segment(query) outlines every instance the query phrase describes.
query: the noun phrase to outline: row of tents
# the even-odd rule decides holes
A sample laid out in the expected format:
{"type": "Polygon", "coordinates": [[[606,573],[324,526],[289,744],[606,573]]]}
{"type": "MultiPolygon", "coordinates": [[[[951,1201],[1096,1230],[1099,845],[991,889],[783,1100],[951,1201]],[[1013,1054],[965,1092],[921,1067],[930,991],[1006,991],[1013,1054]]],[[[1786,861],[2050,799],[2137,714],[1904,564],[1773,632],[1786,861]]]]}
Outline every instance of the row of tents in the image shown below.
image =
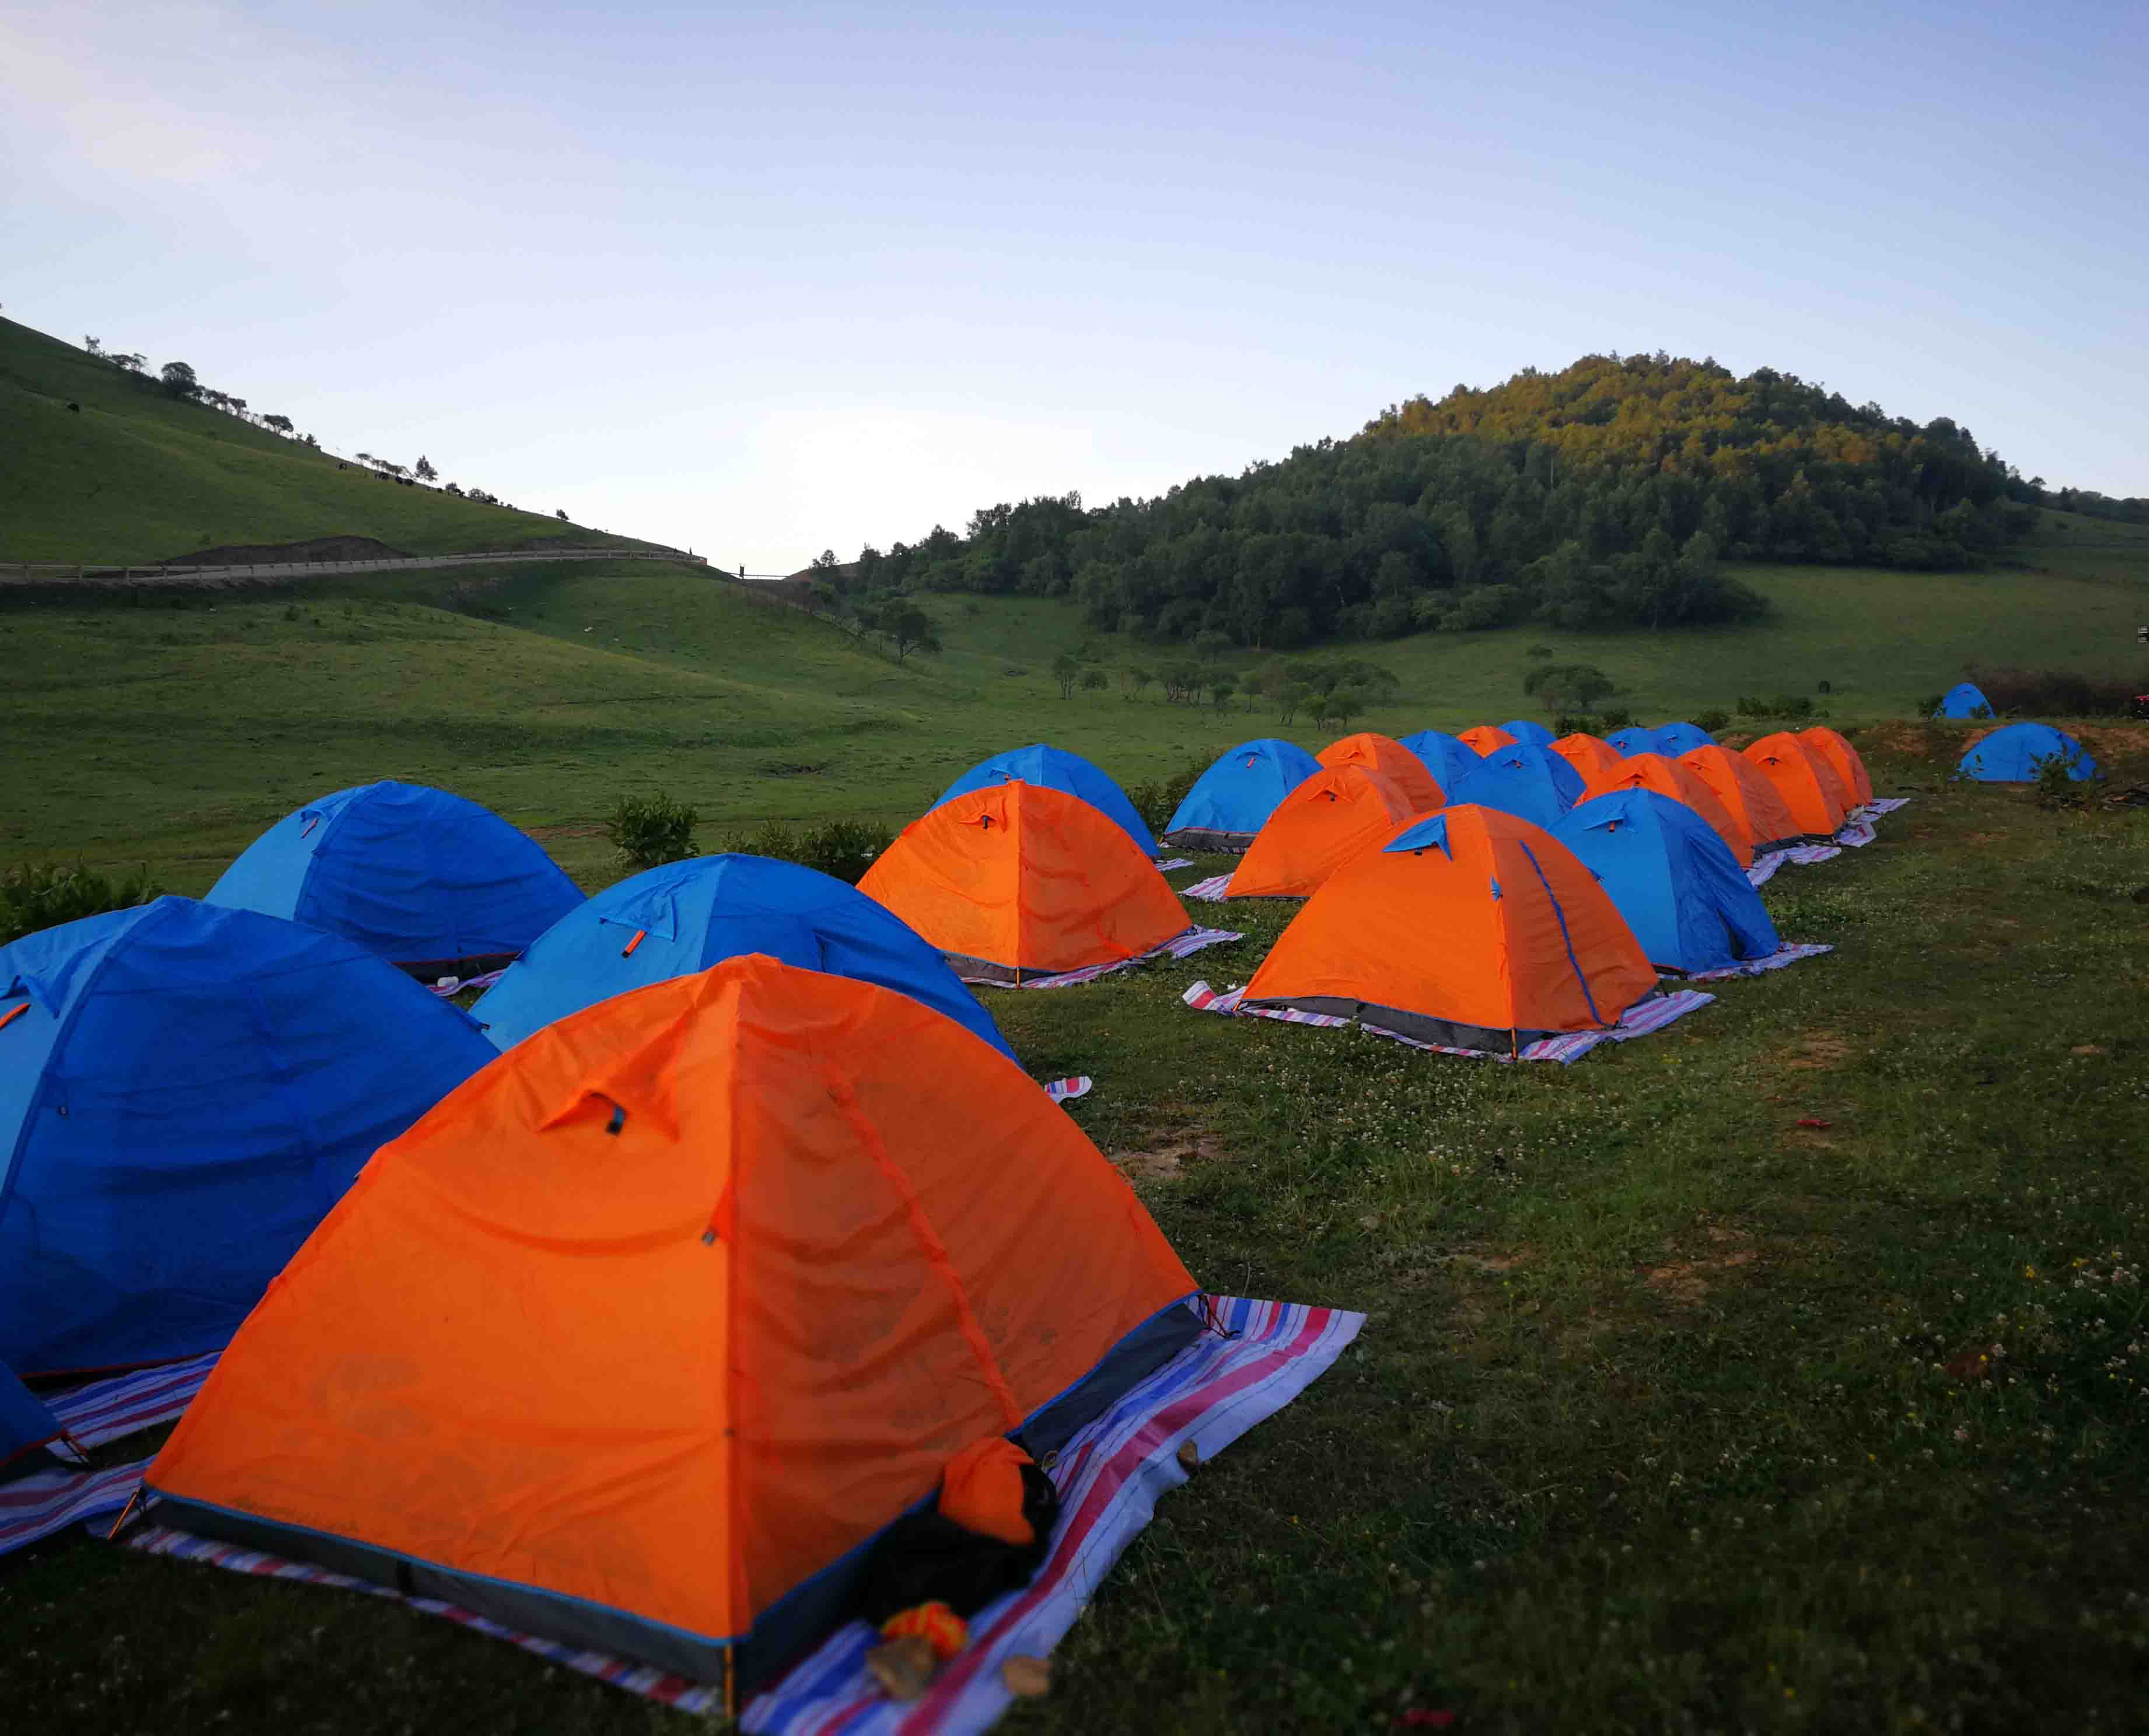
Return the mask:
{"type": "Polygon", "coordinates": [[[873,1551],[964,1453],[1003,1437],[1042,1460],[1207,1329],[1196,1284],[1122,1178],[1017,1061],[969,981],[1009,983],[1145,957],[1193,928],[1160,862],[1170,845],[1245,846],[1239,874],[1280,821],[1317,843],[1375,792],[1387,823],[1328,865],[1247,990],[1266,1005],[1365,1015],[1420,1040],[1492,1048],[1614,1021],[1671,971],[1772,952],[1776,936],[1742,869],[1756,850],[1831,831],[1871,789],[1847,743],[1786,738],[1734,756],[1682,725],[1592,745],[1516,724],[1447,737],[1350,737],[1315,757],[1270,741],[1222,755],[1158,840],[1102,770],[1042,744],[994,758],[958,778],[853,887],[797,865],[731,855],[667,864],[585,899],[533,839],[447,792],[386,783],[336,793],[278,822],[199,901],[168,897],[27,936],[0,953],[0,1457],[57,1436],[53,1412],[20,1382],[223,1353],[143,1483],[159,1522],[463,1606],[520,1630],[751,1689],[847,1616],[873,1551]],[[499,967],[467,1015],[423,981],[499,967]]]}

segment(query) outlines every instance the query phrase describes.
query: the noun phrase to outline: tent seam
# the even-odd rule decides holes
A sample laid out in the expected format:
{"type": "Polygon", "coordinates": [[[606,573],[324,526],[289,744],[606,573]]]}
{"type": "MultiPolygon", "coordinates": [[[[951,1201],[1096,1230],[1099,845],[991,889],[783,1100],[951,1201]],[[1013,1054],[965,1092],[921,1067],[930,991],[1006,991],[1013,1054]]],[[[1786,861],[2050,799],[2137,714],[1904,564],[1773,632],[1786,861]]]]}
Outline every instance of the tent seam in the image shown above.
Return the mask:
{"type": "Polygon", "coordinates": [[[959,1327],[1010,1431],[1019,1427],[1024,1415],[999,1366],[944,1243],[938,1237],[909,1179],[888,1156],[886,1148],[861,1110],[847,1082],[824,1061],[823,1068],[823,1082],[844,1118],[903,1205],[907,1222],[931,1267],[946,1285],[957,1314],[959,1327]]]}

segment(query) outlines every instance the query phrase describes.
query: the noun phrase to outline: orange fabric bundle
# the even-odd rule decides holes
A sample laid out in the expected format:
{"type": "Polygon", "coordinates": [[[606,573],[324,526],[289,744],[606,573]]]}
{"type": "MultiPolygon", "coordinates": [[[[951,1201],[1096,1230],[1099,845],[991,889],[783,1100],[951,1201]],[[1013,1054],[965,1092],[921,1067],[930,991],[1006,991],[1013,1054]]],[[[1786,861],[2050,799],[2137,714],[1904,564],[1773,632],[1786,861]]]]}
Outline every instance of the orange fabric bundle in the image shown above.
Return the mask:
{"type": "Polygon", "coordinates": [[[1023,1548],[1035,1542],[1035,1530],[1024,1513],[1023,1468],[1034,1463],[1026,1452],[1003,1436],[981,1438],[957,1455],[944,1471],[938,1505],[941,1515],[969,1530],[1023,1548]]]}
{"type": "Polygon", "coordinates": [[[933,1601],[906,1609],[888,1618],[879,1629],[882,1637],[890,1642],[915,1636],[925,1639],[939,1659],[944,1663],[959,1653],[968,1643],[968,1623],[944,1602],[933,1601]]]}

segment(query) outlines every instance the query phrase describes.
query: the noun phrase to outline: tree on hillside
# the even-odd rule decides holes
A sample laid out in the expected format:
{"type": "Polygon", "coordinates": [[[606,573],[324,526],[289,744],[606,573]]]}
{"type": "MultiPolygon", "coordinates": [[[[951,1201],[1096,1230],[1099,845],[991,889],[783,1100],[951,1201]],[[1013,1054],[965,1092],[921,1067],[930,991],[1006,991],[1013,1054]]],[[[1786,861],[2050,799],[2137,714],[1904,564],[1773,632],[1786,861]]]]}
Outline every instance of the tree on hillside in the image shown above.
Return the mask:
{"type": "Polygon", "coordinates": [[[288,437],[292,434],[294,428],[291,419],[283,414],[265,414],[260,419],[264,426],[288,437]]]}
{"type": "Polygon", "coordinates": [[[1546,709],[1554,713],[1591,710],[1597,701],[1617,691],[1613,680],[1595,666],[1582,664],[1546,665],[1531,671],[1522,683],[1524,693],[1543,700],[1546,709]]]}
{"type": "Polygon", "coordinates": [[[1109,679],[1103,669],[1094,667],[1084,669],[1080,680],[1080,685],[1085,691],[1096,691],[1104,690],[1109,684],[1109,679]]]}
{"type": "Polygon", "coordinates": [[[93,336],[84,336],[83,345],[88,354],[93,358],[103,359],[103,344],[101,339],[93,336]]]}
{"type": "Polygon", "coordinates": [[[146,358],[140,353],[113,352],[105,358],[121,371],[138,374],[141,374],[146,365],[146,358]]]}
{"type": "Polygon", "coordinates": [[[171,396],[180,400],[192,400],[199,397],[203,389],[192,367],[182,360],[164,364],[159,375],[164,389],[171,396]]]}
{"type": "Polygon", "coordinates": [[[1274,688],[1281,725],[1287,726],[1292,724],[1300,710],[1306,708],[1313,696],[1311,688],[1301,680],[1287,680],[1274,688]]]}
{"type": "Polygon", "coordinates": [[[935,623],[927,613],[906,597],[897,597],[881,606],[872,625],[888,639],[901,665],[913,650],[939,652],[942,648],[935,623]]]}
{"type": "Polygon", "coordinates": [[[1082,673],[1082,666],[1079,659],[1070,651],[1063,651],[1054,659],[1050,667],[1052,675],[1059,686],[1063,700],[1070,698],[1082,673]]]}
{"type": "Polygon", "coordinates": [[[555,517],[561,522],[568,522],[568,515],[564,509],[556,509],[555,517]]]}
{"type": "Polygon", "coordinates": [[[414,469],[414,473],[420,480],[429,482],[436,480],[438,474],[426,456],[421,454],[414,469]]]}

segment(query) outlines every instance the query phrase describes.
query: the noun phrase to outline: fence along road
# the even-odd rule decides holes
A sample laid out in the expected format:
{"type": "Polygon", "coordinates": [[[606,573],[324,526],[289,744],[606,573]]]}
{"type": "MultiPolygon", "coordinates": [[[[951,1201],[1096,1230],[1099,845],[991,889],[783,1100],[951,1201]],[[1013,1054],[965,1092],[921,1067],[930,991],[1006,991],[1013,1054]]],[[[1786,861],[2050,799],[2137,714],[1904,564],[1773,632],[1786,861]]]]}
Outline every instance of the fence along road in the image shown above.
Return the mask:
{"type": "Polygon", "coordinates": [[[417,569],[477,564],[561,560],[642,559],[707,566],[707,557],[676,551],[609,548],[540,549],[340,560],[267,562],[216,566],[82,562],[0,564],[0,585],[70,583],[230,588],[278,579],[333,573],[417,569]]]}

